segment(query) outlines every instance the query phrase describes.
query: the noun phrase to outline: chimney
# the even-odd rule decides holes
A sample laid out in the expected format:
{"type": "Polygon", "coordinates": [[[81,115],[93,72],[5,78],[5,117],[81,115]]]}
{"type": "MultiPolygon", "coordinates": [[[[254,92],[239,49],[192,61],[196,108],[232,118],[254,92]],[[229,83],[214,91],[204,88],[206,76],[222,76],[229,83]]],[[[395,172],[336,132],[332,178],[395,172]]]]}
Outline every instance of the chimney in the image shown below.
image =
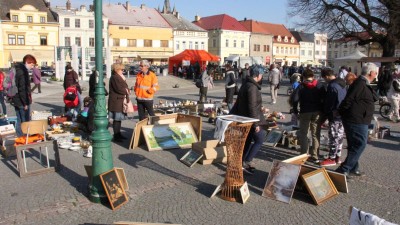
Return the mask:
{"type": "Polygon", "coordinates": [[[45,3],[46,7],[50,8],[50,0],[45,0],[45,3]]]}
{"type": "Polygon", "coordinates": [[[66,5],[66,10],[71,10],[71,4],[70,0],[67,0],[66,5]]]}
{"type": "Polygon", "coordinates": [[[199,21],[201,18],[200,16],[196,15],[194,19],[195,19],[195,22],[199,21]]]}
{"type": "Polygon", "coordinates": [[[129,1],[126,1],[126,11],[129,12],[130,10],[130,6],[129,1]]]}
{"type": "Polygon", "coordinates": [[[180,15],[179,12],[175,12],[175,15],[177,19],[180,19],[180,15]]]}
{"type": "Polygon", "coordinates": [[[247,21],[247,18],[245,16],[244,21],[247,21]]]}
{"type": "Polygon", "coordinates": [[[85,10],[86,10],[86,6],[85,5],[81,5],[80,7],[80,11],[85,10]]]}
{"type": "Polygon", "coordinates": [[[141,4],[140,8],[143,9],[145,8],[143,7],[147,6],[145,4],[141,4]]]}

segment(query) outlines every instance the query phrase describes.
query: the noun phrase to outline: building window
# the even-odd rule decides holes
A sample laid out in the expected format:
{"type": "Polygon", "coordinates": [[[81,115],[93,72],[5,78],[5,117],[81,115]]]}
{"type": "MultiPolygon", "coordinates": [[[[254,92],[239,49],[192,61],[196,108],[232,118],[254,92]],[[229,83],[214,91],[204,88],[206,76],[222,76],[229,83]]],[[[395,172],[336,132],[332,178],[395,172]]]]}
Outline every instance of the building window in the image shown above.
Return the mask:
{"type": "Polygon", "coordinates": [[[89,47],[95,47],[95,38],[89,38],[89,47]]]}
{"type": "Polygon", "coordinates": [[[128,47],[136,47],[136,39],[128,39],[128,47]]]}
{"type": "Polygon", "coordinates": [[[285,51],[284,54],[288,54],[288,47],[285,47],[285,51]]]}
{"type": "Polygon", "coordinates": [[[241,43],[241,48],[244,48],[244,40],[242,40],[241,43]]]}
{"type": "Polygon", "coordinates": [[[301,56],[305,56],[305,50],[301,50],[301,56]]]}
{"type": "Polygon", "coordinates": [[[47,45],[47,36],[40,36],[40,45],[45,46],[47,45]]]}
{"type": "Polygon", "coordinates": [[[70,27],[70,19],[68,18],[64,18],[64,27],[70,27]]]}
{"type": "Polygon", "coordinates": [[[16,36],[13,34],[9,34],[8,37],[8,44],[11,45],[16,45],[16,36]]]}
{"type": "Polygon", "coordinates": [[[348,47],[347,43],[344,43],[344,48],[347,48],[348,47]]]}
{"type": "Polygon", "coordinates": [[[294,54],[297,55],[297,48],[294,48],[294,54]]]}
{"type": "Polygon", "coordinates": [[[205,45],[204,42],[201,42],[201,49],[204,50],[205,49],[205,45]]]}
{"type": "Polygon", "coordinates": [[[267,52],[270,52],[270,45],[267,45],[267,52]]]}
{"type": "Polygon", "coordinates": [[[263,51],[266,52],[267,48],[267,46],[265,45],[263,45],[263,51]]]}
{"type": "Polygon", "coordinates": [[[32,23],[33,21],[33,17],[31,16],[27,16],[27,21],[28,23],[32,23]]]}
{"type": "Polygon", "coordinates": [[[218,40],[214,39],[212,41],[212,47],[215,48],[217,47],[217,41],[218,40]]]}
{"type": "Polygon", "coordinates": [[[255,45],[257,46],[257,50],[256,51],[260,52],[261,50],[261,45],[257,44],[259,45],[255,45]]]}
{"type": "Polygon", "coordinates": [[[316,45],[320,45],[320,40],[316,40],[316,45]]]}
{"type": "Polygon", "coordinates": [[[317,50],[316,52],[315,50],[315,55],[319,55],[317,56],[321,55],[319,54],[320,52],[317,50]]]}
{"type": "Polygon", "coordinates": [[[161,47],[168,47],[168,40],[161,40],[161,47]]]}
{"type": "Polygon", "coordinates": [[[24,35],[18,35],[17,38],[18,40],[17,41],[18,45],[25,45],[25,39],[24,35]]]}
{"type": "Polygon", "coordinates": [[[237,46],[237,42],[238,41],[234,40],[233,47],[236,48],[237,46]]]}
{"type": "Polygon", "coordinates": [[[338,48],[338,43],[335,43],[334,47],[337,48],[338,48]]]}
{"type": "Polygon", "coordinates": [[[106,39],[102,38],[102,47],[106,46],[105,45],[105,40],[106,39]]]}
{"type": "Polygon", "coordinates": [[[121,30],[123,30],[123,27],[121,26],[118,28],[121,30]]]}
{"type": "Polygon", "coordinates": [[[312,50],[309,50],[308,52],[308,56],[312,56],[312,50]]]}
{"type": "Polygon", "coordinates": [[[178,44],[180,44],[179,41],[176,41],[176,45],[175,49],[178,50],[179,50],[180,45],[178,44]]]}
{"type": "Polygon", "coordinates": [[[147,39],[145,40],[144,41],[144,47],[152,47],[152,40],[147,39]]]}
{"type": "Polygon", "coordinates": [[[326,51],[322,51],[322,56],[326,56],[326,51]]]}
{"type": "Polygon", "coordinates": [[[229,41],[230,40],[226,39],[226,46],[224,47],[229,47],[229,41]]]}
{"type": "Polygon", "coordinates": [[[81,37],[75,37],[75,43],[77,46],[81,46],[81,37]]]}
{"type": "Polygon", "coordinates": [[[293,55],[291,54],[293,54],[293,48],[291,46],[289,49],[289,54],[293,55]]]}
{"type": "Polygon", "coordinates": [[[65,37],[65,46],[71,46],[71,38],[69,37],[65,37]]]}
{"type": "Polygon", "coordinates": [[[94,28],[94,20],[89,20],[89,28],[94,28]]]}
{"type": "Polygon", "coordinates": [[[338,56],[338,51],[335,51],[334,54],[334,58],[337,58],[338,56]]]}
{"type": "Polygon", "coordinates": [[[186,41],[183,41],[182,44],[182,49],[185,50],[186,50],[186,41]]]}
{"type": "MultiPolygon", "coordinates": [[[[118,39],[114,38],[113,41],[113,46],[120,46],[120,39],[118,39]]],[[[146,42],[145,41],[145,43],[146,43],[146,42]]]]}
{"type": "Polygon", "coordinates": [[[195,42],[195,49],[198,50],[198,49],[199,45],[198,47],[198,42],[195,42]]]}
{"type": "Polygon", "coordinates": [[[256,51],[257,47],[256,48],[256,44],[254,44],[253,51],[256,51]]]}
{"type": "Polygon", "coordinates": [[[80,28],[80,19],[75,19],[75,28],[80,28]]]}
{"type": "Polygon", "coordinates": [[[12,21],[14,22],[18,22],[18,15],[12,15],[12,21]]]}
{"type": "Polygon", "coordinates": [[[46,18],[44,17],[40,17],[40,22],[42,23],[46,23],[46,18]]]}
{"type": "Polygon", "coordinates": [[[189,49],[193,49],[193,42],[191,41],[189,41],[189,49]]]}
{"type": "Polygon", "coordinates": [[[343,51],[343,56],[347,56],[347,51],[343,51]]]}

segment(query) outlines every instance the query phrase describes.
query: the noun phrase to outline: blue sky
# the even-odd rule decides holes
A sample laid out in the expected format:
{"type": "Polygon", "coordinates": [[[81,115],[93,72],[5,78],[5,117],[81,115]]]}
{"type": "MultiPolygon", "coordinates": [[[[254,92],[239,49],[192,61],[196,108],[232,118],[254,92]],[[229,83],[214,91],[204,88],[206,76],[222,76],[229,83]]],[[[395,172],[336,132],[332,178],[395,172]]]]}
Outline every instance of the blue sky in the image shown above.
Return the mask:
{"type": "MultiPolygon", "coordinates": [[[[283,24],[287,27],[294,22],[288,18],[286,9],[287,1],[285,0],[209,0],[170,0],[171,9],[175,6],[180,15],[189,20],[193,21],[196,14],[202,17],[221,14],[227,14],[239,20],[243,20],[244,18],[257,20],[265,22],[283,24]]],[[[162,9],[165,0],[135,0],[133,1],[129,1],[131,5],[138,6],[144,4],[149,7],[162,9]]],[[[74,8],[84,4],[87,6],[94,3],[93,1],[87,0],[70,0],[74,8]]],[[[65,6],[66,0],[50,0],[52,6],[65,6]]],[[[120,2],[125,4],[127,0],[102,0],[103,4],[110,3],[116,3],[120,2]]]]}

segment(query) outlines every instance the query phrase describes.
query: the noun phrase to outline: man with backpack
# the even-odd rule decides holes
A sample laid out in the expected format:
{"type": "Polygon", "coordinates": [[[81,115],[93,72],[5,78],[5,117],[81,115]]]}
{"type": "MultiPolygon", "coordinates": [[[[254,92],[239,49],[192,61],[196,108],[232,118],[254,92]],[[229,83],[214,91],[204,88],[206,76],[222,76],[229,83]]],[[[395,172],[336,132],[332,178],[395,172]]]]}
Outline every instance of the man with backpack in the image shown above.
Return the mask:
{"type": "Polygon", "coordinates": [[[30,81],[29,73],[28,71],[32,69],[37,62],[33,55],[28,54],[23,57],[23,62],[15,64],[15,72],[14,77],[15,81],[15,85],[18,91],[12,98],[11,103],[14,106],[17,118],[17,123],[15,128],[18,136],[22,136],[23,134],[21,128],[21,123],[24,122],[30,121],[30,106],[32,103],[30,81]]]}

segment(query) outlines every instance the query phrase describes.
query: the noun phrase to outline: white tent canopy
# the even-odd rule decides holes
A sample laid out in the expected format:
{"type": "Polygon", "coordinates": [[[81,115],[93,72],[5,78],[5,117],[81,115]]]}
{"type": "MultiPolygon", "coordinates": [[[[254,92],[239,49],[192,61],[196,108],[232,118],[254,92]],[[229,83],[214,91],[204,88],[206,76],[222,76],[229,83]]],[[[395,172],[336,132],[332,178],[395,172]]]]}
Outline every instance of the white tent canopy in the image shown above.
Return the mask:
{"type": "Polygon", "coordinates": [[[360,59],[364,57],[368,57],[357,49],[351,54],[343,57],[342,57],[334,59],[334,68],[335,72],[339,72],[339,70],[341,66],[345,66],[351,69],[352,72],[358,75],[358,73],[361,73],[361,64],[360,59]]]}

